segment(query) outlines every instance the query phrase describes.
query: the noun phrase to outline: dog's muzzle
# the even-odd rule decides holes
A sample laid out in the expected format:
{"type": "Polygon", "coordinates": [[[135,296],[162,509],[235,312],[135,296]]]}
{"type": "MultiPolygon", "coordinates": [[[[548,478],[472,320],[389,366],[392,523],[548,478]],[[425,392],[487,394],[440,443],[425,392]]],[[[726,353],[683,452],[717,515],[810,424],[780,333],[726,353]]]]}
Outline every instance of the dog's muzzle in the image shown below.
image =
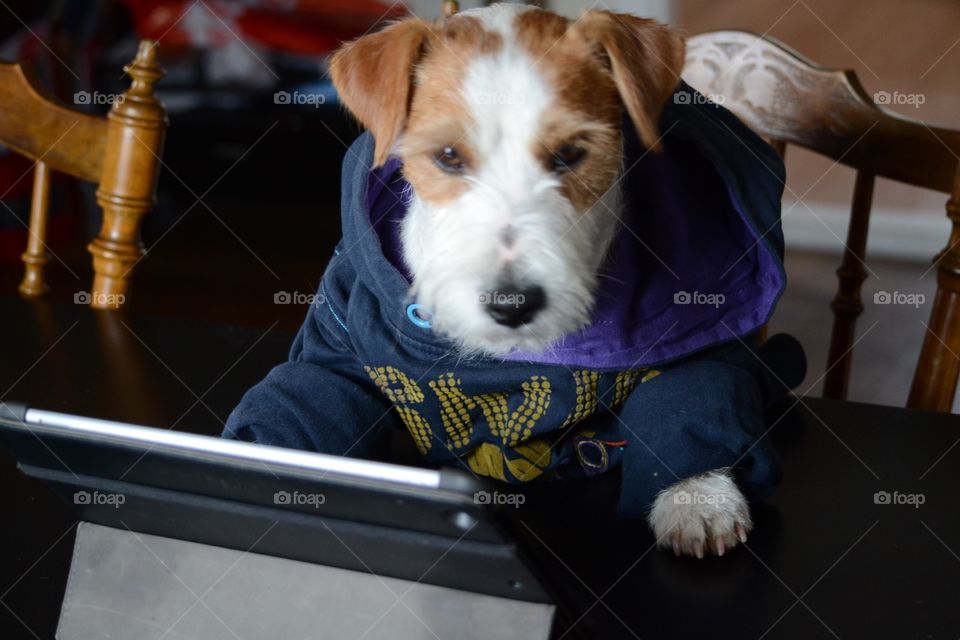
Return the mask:
{"type": "Polygon", "coordinates": [[[499,324],[512,328],[531,323],[535,317],[546,305],[546,295],[544,289],[537,285],[525,287],[503,287],[489,294],[489,298],[486,302],[486,310],[493,320],[499,324]]]}

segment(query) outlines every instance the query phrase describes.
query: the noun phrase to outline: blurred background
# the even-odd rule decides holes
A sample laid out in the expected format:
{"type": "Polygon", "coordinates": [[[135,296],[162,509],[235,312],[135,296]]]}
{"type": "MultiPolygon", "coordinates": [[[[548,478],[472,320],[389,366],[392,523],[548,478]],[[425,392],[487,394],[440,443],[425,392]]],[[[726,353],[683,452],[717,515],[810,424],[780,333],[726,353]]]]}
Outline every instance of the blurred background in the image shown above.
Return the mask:
{"type": "MultiPolygon", "coordinates": [[[[170,119],[156,208],[144,221],[143,240],[149,254],[138,266],[128,311],[295,331],[307,309],[294,295],[313,293],[339,234],[339,180],[342,157],[359,130],[341,111],[326,75],[326,57],[341,41],[361,35],[384,21],[413,13],[432,18],[440,13],[440,0],[396,2],[385,0],[3,0],[0,4],[0,60],[31,66],[52,94],[71,107],[103,115],[129,82],[121,67],[133,57],[139,38],[155,38],[167,76],[157,87],[170,119]],[[280,292],[289,293],[293,304],[274,304],[280,292]]],[[[655,17],[691,34],[727,28],[745,29],[777,38],[823,66],[854,70],[869,93],[916,96],[909,102],[885,107],[939,126],[960,127],[960,96],[956,71],[960,62],[960,3],[943,0],[851,0],[843,3],[826,0],[623,0],[592,3],[569,0],[543,1],[539,5],[573,16],[592,6],[655,17]]],[[[945,245],[949,232],[942,195],[878,180],[868,253],[871,274],[864,287],[865,311],[858,326],[861,339],[855,352],[850,399],[887,404],[904,404],[936,283],[930,260],[945,245]],[[921,294],[924,310],[869,304],[878,290],[921,294]]],[[[790,285],[771,328],[797,334],[809,352],[810,372],[802,392],[818,393],[831,321],[830,307],[853,187],[853,171],[792,146],[787,151],[788,181],[784,215],[790,285]],[[790,206],[800,196],[806,206],[790,206]]],[[[91,185],[60,178],[54,196],[49,245],[55,257],[48,266],[51,299],[67,303],[90,282],[92,269],[85,245],[96,233],[100,220],[91,185]]],[[[0,150],[0,292],[16,296],[30,193],[30,162],[0,150]]]]}

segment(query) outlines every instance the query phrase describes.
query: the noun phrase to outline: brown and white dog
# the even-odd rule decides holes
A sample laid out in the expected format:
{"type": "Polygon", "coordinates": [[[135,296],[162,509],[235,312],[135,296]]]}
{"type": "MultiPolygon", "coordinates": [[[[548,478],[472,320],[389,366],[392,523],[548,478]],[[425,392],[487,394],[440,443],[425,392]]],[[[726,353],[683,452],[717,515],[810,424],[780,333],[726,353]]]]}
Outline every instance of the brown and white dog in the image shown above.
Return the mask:
{"type": "MultiPolygon", "coordinates": [[[[383,164],[391,154],[399,156],[412,189],[410,208],[402,224],[402,254],[411,271],[415,298],[433,311],[433,329],[451,339],[465,354],[502,355],[513,349],[542,350],[561,337],[589,323],[599,269],[617,229],[622,167],[622,117],[626,112],[647,149],[658,149],[658,115],[678,84],[684,60],[684,41],[677,32],[652,20],[592,9],[575,21],[527,6],[502,4],[457,14],[437,24],[408,18],[346,45],[333,58],[330,72],[344,104],[376,138],[375,164],[383,164]],[[512,297],[513,305],[477,304],[477,291],[492,286],[512,297]]],[[[728,474],[720,470],[678,482],[659,495],[648,519],[661,545],[689,555],[720,554],[744,540],[752,525],[746,501],[728,474]],[[700,503],[676,499],[685,493],[717,497],[700,503]]]]}

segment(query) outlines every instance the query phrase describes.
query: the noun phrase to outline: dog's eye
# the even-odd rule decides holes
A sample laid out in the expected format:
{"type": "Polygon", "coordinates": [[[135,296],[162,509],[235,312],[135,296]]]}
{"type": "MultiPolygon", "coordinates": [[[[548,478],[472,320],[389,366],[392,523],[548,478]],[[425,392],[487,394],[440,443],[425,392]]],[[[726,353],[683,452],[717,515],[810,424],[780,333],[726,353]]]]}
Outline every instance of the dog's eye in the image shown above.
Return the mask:
{"type": "Polygon", "coordinates": [[[464,163],[456,149],[451,146],[446,146],[434,154],[434,163],[442,170],[449,173],[461,173],[464,169],[464,163]]]}
{"type": "Polygon", "coordinates": [[[556,171],[561,172],[567,171],[572,169],[582,162],[588,152],[584,148],[574,145],[565,145],[556,150],[551,159],[552,168],[556,171]]]}

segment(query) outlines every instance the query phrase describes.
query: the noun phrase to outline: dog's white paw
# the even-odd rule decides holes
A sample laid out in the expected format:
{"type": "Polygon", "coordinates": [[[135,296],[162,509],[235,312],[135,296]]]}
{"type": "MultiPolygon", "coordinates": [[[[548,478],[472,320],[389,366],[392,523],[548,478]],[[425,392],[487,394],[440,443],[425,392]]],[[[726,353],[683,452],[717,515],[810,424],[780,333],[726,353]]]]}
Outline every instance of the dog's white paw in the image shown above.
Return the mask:
{"type": "Polygon", "coordinates": [[[648,518],[649,523],[660,547],[673,550],[676,555],[684,554],[702,558],[705,553],[714,553],[719,556],[746,539],[753,526],[747,501],[730,475],[725,471],[711,471],[679,482],[661,491],[656,498],[648,518]]]}

